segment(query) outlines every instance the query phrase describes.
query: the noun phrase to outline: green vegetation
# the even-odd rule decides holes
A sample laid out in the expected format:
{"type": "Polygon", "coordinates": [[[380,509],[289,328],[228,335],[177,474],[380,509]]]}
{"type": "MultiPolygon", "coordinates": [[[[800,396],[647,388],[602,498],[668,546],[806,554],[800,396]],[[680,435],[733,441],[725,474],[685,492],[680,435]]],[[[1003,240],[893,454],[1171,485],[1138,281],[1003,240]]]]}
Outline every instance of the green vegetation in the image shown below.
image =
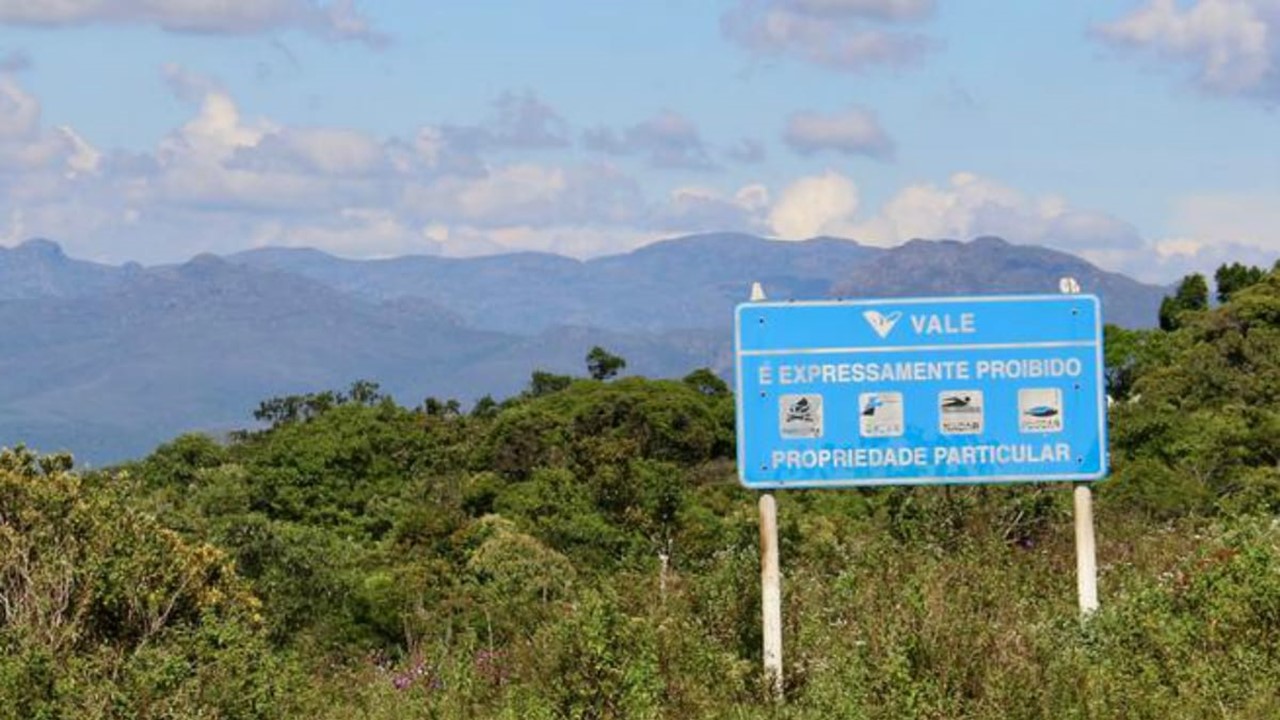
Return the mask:
{"type": "Polygon", "coordinates": [[[364,381],[346,390],[265,400],[254,415],[264,424],[222,443],[197,435],[180,436],[134,464],[104,472],[75,473],[68,458],[16,450],[0,453],[0,718],[860,718],[1273,718],[1280,715],[1274,680],[1280,676],[1280,507],[1280,272],[1229,272],[1224,304],[1211,309],[1194,286],[1168,331],[1106,331],[1114,477],[1097,488],[1102,610],[1083,624],[1076,616],[1070,496],[1061,485],[781,493],[787,704],[769,703],[760,675],[756,497],[735,483],[733,397],[722,379],[703,369],[677,381],[615,376],[624,361],[598,347],[588,356],[590,380],[535,372],[528,391],[503,403],[485,398],[466,413],[456,401],[431,398],[410,409],[364,381]]]}
{"type": "Polygon", "coordinates": [[[586,358],[588,373],[593,380],[607,380],[617,375],[626,365],[626,360],[598,346],[594,346],[589,352],[586,358]]]}
{"type": "Polygon", "coordinates": [[[1207,281],[1203,275],[1196,273],[1184,277],[1178,285],[1173,295],[1165,298],[1159,309],[1159,327],[1166,331],[1172,331],[1181,327],[1184,315],[1205,311],[1209,305],[1209,293],[1207,281]]]}
{"type": "MultiPolygon", "coordinates": [[[[1263,281],[1267,274],[1264,269],[1254,266],[1247,266],[1237,262],[1220,266],[1215,273],[1216,297],[1220,303],[1228,302],[1235,292],[1263,281]]],[[[1276,267],[1280,267],[1279,260],[1276,267]]]]}

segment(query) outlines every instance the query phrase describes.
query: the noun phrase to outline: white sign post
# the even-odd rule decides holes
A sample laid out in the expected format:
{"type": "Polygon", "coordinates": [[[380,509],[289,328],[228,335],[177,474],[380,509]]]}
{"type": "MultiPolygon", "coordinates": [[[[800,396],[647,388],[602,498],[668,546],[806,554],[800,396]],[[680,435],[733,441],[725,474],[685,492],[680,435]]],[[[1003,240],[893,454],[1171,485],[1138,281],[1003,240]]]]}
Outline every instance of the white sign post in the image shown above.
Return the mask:
{"type": "MultiPolygon", "coordinates": [[[[763,493],[759,501],[763,636],[763,664],[769,689],[775,701],[780,702],[784,699],[782,655],[781,583],[776,501],[771,493],[763,493]]],[[[767,299],[759,281],[752,285],[751,302],[759,302],[767,299]]]]}
{"type": "Polygon", "coordinates": [[[1074,517],[1077,558],[1078,593],[1079,608],[1082,618],[1086,618],[1099,608],[1097,586],[1096,553],[1093,519],[1091,490],[1087,485],[1077,484],[1074,489],[1074,517]]]}
{"type": "MultiPolygon", "coordinates": [[[[1077,559],[1078,601],[1082,618],[1086,618],[1099,608],[1097,588],[1096,551],[1093,517],[1091,488],[1086,484],[1076,484],[1073,493],[1074,524],[1077,559]]],[[[1079,294],[1081,287],[1074,277],[1063,277],[1059,283],[1060,291],[1064,294],[1079,294]]]]}

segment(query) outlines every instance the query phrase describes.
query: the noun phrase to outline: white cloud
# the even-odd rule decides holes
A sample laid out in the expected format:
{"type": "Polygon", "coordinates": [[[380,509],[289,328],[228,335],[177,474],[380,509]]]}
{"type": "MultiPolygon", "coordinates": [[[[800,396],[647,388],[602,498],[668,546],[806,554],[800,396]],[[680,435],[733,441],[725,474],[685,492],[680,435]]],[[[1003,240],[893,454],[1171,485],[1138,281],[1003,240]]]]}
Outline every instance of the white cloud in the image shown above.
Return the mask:
{"type": "Polygon", "coordinates": [[[28,138],[36,131],[40,117],[40,103],[20,86],[15,79],[6,75],[0,75],[0,141],[28,138]]]}
{"type": "Polygon", "coordinates": [[[844,237],[872,246],[891,247],[913,239],[969,239],[986,235],[999,236],[1019,244],[1038,244],[1077,254],[1108,269],[1124,271],[1146,280],[1163,279],[1171,267],[1150,262],[1156,246],[1142,237],[1134,226],[1104,212],[1073,207],[1065,198],[1053,195],[1033,196],[972,173],[956,173],[943,185],[923,183],[906,186],[891,196],[877,211],[869,215],[860,213],[860,193],[853,179],[832,170],[820,175],[799,179],[784,189],[768,211],[768,223],[776,235],[784,239],[804,239],[821,235],[844,237]]]}
{"type": "Polygon", "coordinates": [[[1064,199],[1052,195],[1033,197],[998,182],[969,173],[960,172],[952,175],[944,186],[926,183],[907,186],[890,198],[877,215],[858,225],[855,238],[876,245],[896,244],[914,238],[967,238],[983,235],[997,235],[1022,243],[1038,243],[1073,251],[1114,249],[1131,250],[1142,244],[1135,227],[1104,213],[1072,209],[1064,199]]]}
{"type": "Polygon", "coordinates": [[[1153,251],[1141,266],[1132,268],[1131,273],[1134,277],[1152,282],[1167,283],[1191,273],[1200,273],[1210,278],[1218,266],[1237,262],[1270,269],[1280,256],[1277,251],[1264,249],[1257,246],[1225,242],[1215,242],[1202,239],[1185,237],[1172,237],[1154,241],[1151,246],[1153,251]]]}
{"type": "Polygon", "coordinates": [[[746,164],[758,164],[766,160],[767,152],[763,143],[758,140],[747,138],[742,138],[724,150],[724,156],[731,161],[746,164]]]}
{"type": "Polygon", "coordinates": [[[370,175],[389,170],[390,164],[385,148],[375,138],[355,130],[339,128],[283,128],[259,137],[253,145],[240,147],[227,162],[229,168],[267,172],[313,173],[330,176],[351,176],[370,175]]]}
{"type": "Polygon", "coordinates": [[[1274,230],[1280,226],[1280,209],[1274,201],[1278,191],[1257,191],[1244,193],[1205,193],[1180,198],[1174,204],[1174,212],[1169,224],[1173,234],[1150,243],[1151,252],[1146,263],[1134,263],[1131,270],[1135,276],[1166,281],[1193,272],[1209,274],[1222,263],[1240,262],[1270,268],[1280,257],[1280,238],[1274,230]]]}
{"type": "Polygon", "coordinates": [[[423,182],[414,182],[405,187],[401,204],[405,211],[429,222],[457,222],[477,226],[529,226],[546,228],[559,224],[632,223],[639,217],[643,199],[635,181],[612,166],[599,164],[566,167],[519,163],[493,168],[481,177],[445,177],[423,182]]]}
{"type": "Polygon", "coordinates": [[[639,153],[647,155],[650,165],[655,168],[705,170],[716,167],[711,158],[709,149],[696,125],[690,119],[679,113],[665,109],[652,117],[628,128],[620,134],[609,128],[599,127],[583,132],[583,146],[592,151],[617,156],[639,153]]]}
{"type": "Polygon", "coordinates": [[[7,190],[11,195],[29,198],[56,191],[51,189],[59,175],[75,176],[96,171],[101,159],[100,153],[70,128],[65,126],[46,131],[40,127],[41,105],[37,98],[28,92],[10,75],[0,74],[0,176],[8,173],[19,174],[21,180],[7,190]]]}
{"type": "Polygon", "coordinates": [[[1274,99],[1280,92],[1280,0],[1197,0],[1187,7],[1182,7],[1174,0],[1150,0],[1147,4],[1118,20],[1098,26],[1097,33],[1103,40],[1117,47],[1149,51],[1165,59],[1195,67],[1196,82],[1201,88],[1214,93],[1265,96],[1274,99]]]}
{"type": "Polygon", "coordinates": [[[564,170],[533,164],[521,164],[497,169],[478,179],[454,179],[410,186],[406,191],[405,204],[424,218],[482,223],[491,218],[498,224],[528,223],[548,217],[547,210],[566,196],[568,181],[564,170]]]}
{"type": "Polygon", "coordinates": [[[199,103],[208,95],[216,93],[226,94],[226,88],[216,79],[194,71],[177,63],[169,62],[162,65],[161,74],[166,85],[176,98],[188,103],[199,103]]]}
{"type": "Polygon", "coordinates": [[[1245,195],[1203,195],[1181,199],[1170,223],[1177,235],[1167,238],[1145,238],[1133,225],[1103,211],[1076,207],[1058,195],[1033,196],[988,178],[969,173],[956,173],[944,184],[920,183],[900,189],[872,216],[854,223],[846,235],[866,244],[891,246],[916,238],[968,239],[991,234],[1021,244],[1037,244],[1076,254],[1108,270],[1119,271],[1149,282],[1166,282],[1189,271],[1210,272],[1222,262],[1240,261],[1270,266],[1280,252],[1280,241],[1271,229],[1280,225],[1280,211],[1273,201],[1274,194],[1263,192],[1245,195]]]}
{"type": "Polygon", "coordinates": [[[765,216],[771,204],[769,190],[761,184],[752,184],[740,188],[734,193],[727,195],[714,188],[698,186],[685,186],[676,188],[669,192],[666,202],[655,208],[649,222],[654,227],[677,234],[719,231],[768,232],[765,216]]]}
{"type": "Polygon", "coordinates": [[[1280,193],[1278,187],[1268,191],[1258,191],[1247,193],[1204,193],[1181,198],[1176,202],[1172,225],[1182,234],[1224,243],[1252,246],[1280,254],[1280,193]]]}
{"type": "Polygon", "coordinates": [[[357,10],[352,0],[332,0],[328,2],[313,0],[261,0],[241,1],[215,0],[0,0],[0,23],[23,25],[56,26],[102,23],[134,24],[155,26],[167,31],[206,34],[255,34],[279,30],[296,29],[339,40],[355,40],[374,45],[383,44],[387,38],[373,29],[367,18],[357,10]]]}
{"type": "Polygon", "coordinates": [[[782,191],[777,202],[772,207],[768,217],[769,224],[779,238],[791,240],[805,239],[821,235],[829,235],[849,237],[860,200],[857,186],[850,178],[833,171],[828,171],[822,175],[800,178],[782,191]]]}
{"type": "MultiPolygon", "coordinates": [[[[634,179],[606,163],[552,164],[523,161],[494,164],[458,146],[438,127],[423,128],[412,140],[382,139],[349,128],[288,126],[247,114],[219,82],[171,65],[163,73],[174,92],[196,103],[192,118],[159,141],[153,153],[102,155],[71,128],[39,130],[39,103],[14,82],[6,80],[6,125],[15,139],[0,141],[0,215],[12,229],[60,237],[74,253],[82,248],[112,246],[120,259],[170,260],[192,251],[232,251],[248,243],[311,244],[348,255],[444,250],[465,254],[459,243],[474,241],[477,249],[515,247],[524,239],[536,246],[590,254],[612,251],[649,236],[650,211],[634,179]],[[2,171],[11,166],[19,173],[8,180],[2,171]],[[606,228],[594,234],[585,228],[606,228]]],[[[532,148],[567,136],[553,111],[528,93],[499,98],[496,118],[481,125],[491,146],[532,148]]]]}
{"type": "Polygon", "coordinates": [[[883,160],[892,159],[895,150],[894,143],[881,126],[874,112],[866,108],[855,106],[845,111],[830,115],[808,112],[795,113],[789,118],[784,136],[785,142],[796,152],[807,155],[827,150],[849,155],[864,155],[883,160]]]}
{"type": "Polygon", "coordinates": [[[780,4],[806,13],[836,17],[845,16],[857,16],[885,20],[918,20],[926,18],[934,12],[936,4],[934,0],[786,0],[780,4]]]}
{"type": "Polygon", "coordinates": [[[320,222],[288,222],[276,220],[261,224],[254,229],[252,241],[255,246],[276,246],[317,248],[340,255],[363,257],[384,257],[411,254],[438,254],[443,248],[443,244],[432,236],[429,227],[415,228],[394,212],[383,208],[352,208],[342,208],[335,216],[323,218],[320,222]]]}
{"type": "Polygon", "coordinates": [[[208,90],[204,96],[196,116],[160,142],[154,157],[154,171],[133,174],[133,179],[152,200],[204,208],[221,207],[261,210],[331,207],[334,200],[329,179],[316,172],[308,173],[301,167],[274,166],[267,160],[297,149],[289,139],[297,136],[264,119],[246,120],[232,97],[223,90],[208,90]]]}
{"type": "Polygon", "coordinates": [[[74,177],[79,174],[90,174],[98,171],[102,161],[102,154],[69,126],[58,126],[56,129],[69,145],[69,152],[66,158],[66,162],[68,177],[74,177]]]}
{"type": "MultiPolygon", "coordinates": [[[[957,173],[941,183],[923,182],[902,187],[878,208],[864,208],[856,180],[833,169],[772,188],[755,182],[729,189],[711,183],[685,184],[648,196],[637,179],[609,162],[502,160],[458,148],[437,126],[424,128],[411,138],[382,138],[348,128],[288,126],[247,113],[221,85],[175,67],[166,77],[193,100],[192,116],[145,153],[101,152],[71,127],[41,127],[39,101],[10,76],[0,75],[0,122],[6,130],[0,138],[0,240],[13,243],[35,234],[57,238],[75,255],[107,260],[176,260],[202,251],[231,252],[252,244],[309,245],[356,257],[431,251],[463,256],[514,250],[542,250],[584,257],[625,251],[664,236],[735,229],[795,240],[829,234],[877,245],[892,245],[915,237],[967,239],[987,234],[1059,248],[1146,279],[1166,280],[1190,268],[1210,272],[1218,261],[1263,262],[1280,252],[1280,214],[1270,189],[1249,194],[1201,194],[1178,201],[1167,238],[1150,241],[1127,223],[1098,209],[1080,208],[1058,195],[1028,193],[973,173],[957,173]]],[[[695,128],[674,114],[645,125],[654,136],[701,142],[695,128]]],[[[516,108],[506,128],[521,127],[521,119],[540,115],[516,108]]],[[[483,126],[496,133],[504,124],[496,119],[483,126]]]]}
{"type": "Polygon", "coordinates": [[[454,135],[447,136],[439,127],[427,126],[419,129],[413,140],[404,147],[407,152],[395,153],[395,162],[404,169],[417,162],[421,162],[429,169],[445,174],[474,176],[483,175],[485,166],[476,147],[460,147],[454,135]]]}
{"type": "Polygon", "coordinates": [[[491,132],[493,143],[513,147],[563,147],[569,144],[569,132],[567,123],[556,110],[529,90],[520,94],[509,92],[503,93],[494,103],[496,115],[491,132]]]}
{"type": "Polygon", "coordinates": [[[331,37],[342,40],[357,40],[375,47],[385,46],[389,41],[389,36],[375,29],[368,17],[359,11],[354,0],[333,0],[323,8],[325,22],[320,23],[323,32],[331,37]]]}
{"type": "Polygon", "coordinates": [[[160,149],[161,158],[172,156],[193,156],[204,161],[218,162],[230,158],[238,148],[251,147],[257,145],[264,135],[276,129],[274,125],[264,120],[247,123],[242,120],[238,106],[229,94],[220,90],[207,92],[204,96],[198,114],[162,143],[160,149]]]}
{"type": "Polygon", "coordinates": [[[440,141],[463,153],[472,153],[489,148],[510,148],[527,149],[564,147],[570,145],[568,124],[556,110],[532,92],[516,93],[507,91],[493,101],[494,115],[485,123],[470,125],[442,125],[434,130],[440,141]]]}
{"type": "Polygon", "coordinates": [[[764,56],[792,56],[814,64],[842,71],[860,71],[875,65],[902,66],[916,62],[939,45],[931,37],[898,29],[892,24],[924,20],[933,14],[935,4],[930,0],[741,0],[721,18],[722,30],[727,37],[753,53],[764,56]]]}

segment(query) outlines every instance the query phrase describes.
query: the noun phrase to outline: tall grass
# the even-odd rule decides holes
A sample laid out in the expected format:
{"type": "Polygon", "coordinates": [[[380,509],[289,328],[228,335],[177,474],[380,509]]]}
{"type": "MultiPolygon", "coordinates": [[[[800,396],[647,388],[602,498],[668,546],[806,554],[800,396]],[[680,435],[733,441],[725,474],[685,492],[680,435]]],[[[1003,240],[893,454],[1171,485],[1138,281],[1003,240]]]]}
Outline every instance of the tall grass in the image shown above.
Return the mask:
{"type": "Polygon", "coordinates": [[[1154,524],[1102,509],[1099,517],[1101,610],[1085,621],[1077,615],[1071,523],[1058,512],[1031,537],[1010,541],[1008,527],[977,511],[948,533],[903,538],[882,518],[851,519],[843,529],[819,518],[796,517],[810,501],[784,502],[782,513],[792,513],[791,557],[784,557],[786,701],[776,705],[766,697],[759,670],[756,558],[749,548],[729,548],[703,567],[673,570],[660,586],[658,571],[615,576],[574,598],[553,621],[497,651],[475,642],[428,646],[430,676],[398,688],[397,671],[368,664],[313,678],[300,702],[304,716],[319,718],[487,717],[536,718],[991,718],[1280,718],[1280,525],[1266,516],[1154,524]]]}

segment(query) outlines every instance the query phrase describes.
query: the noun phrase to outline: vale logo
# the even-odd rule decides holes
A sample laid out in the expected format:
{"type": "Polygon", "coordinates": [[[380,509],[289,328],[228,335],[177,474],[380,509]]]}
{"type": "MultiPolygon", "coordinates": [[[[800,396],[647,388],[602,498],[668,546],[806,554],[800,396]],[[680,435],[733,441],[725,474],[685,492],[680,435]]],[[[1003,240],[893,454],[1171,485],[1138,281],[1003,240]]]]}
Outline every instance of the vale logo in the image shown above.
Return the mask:
{"type": "Polygon", "coordinates": [[[867,310],[862,315],[881,339],[887,338],[894,328],[902,316],[902,312],[898,311],[887,314],[883,314],[875,310],[867,310]]]}

